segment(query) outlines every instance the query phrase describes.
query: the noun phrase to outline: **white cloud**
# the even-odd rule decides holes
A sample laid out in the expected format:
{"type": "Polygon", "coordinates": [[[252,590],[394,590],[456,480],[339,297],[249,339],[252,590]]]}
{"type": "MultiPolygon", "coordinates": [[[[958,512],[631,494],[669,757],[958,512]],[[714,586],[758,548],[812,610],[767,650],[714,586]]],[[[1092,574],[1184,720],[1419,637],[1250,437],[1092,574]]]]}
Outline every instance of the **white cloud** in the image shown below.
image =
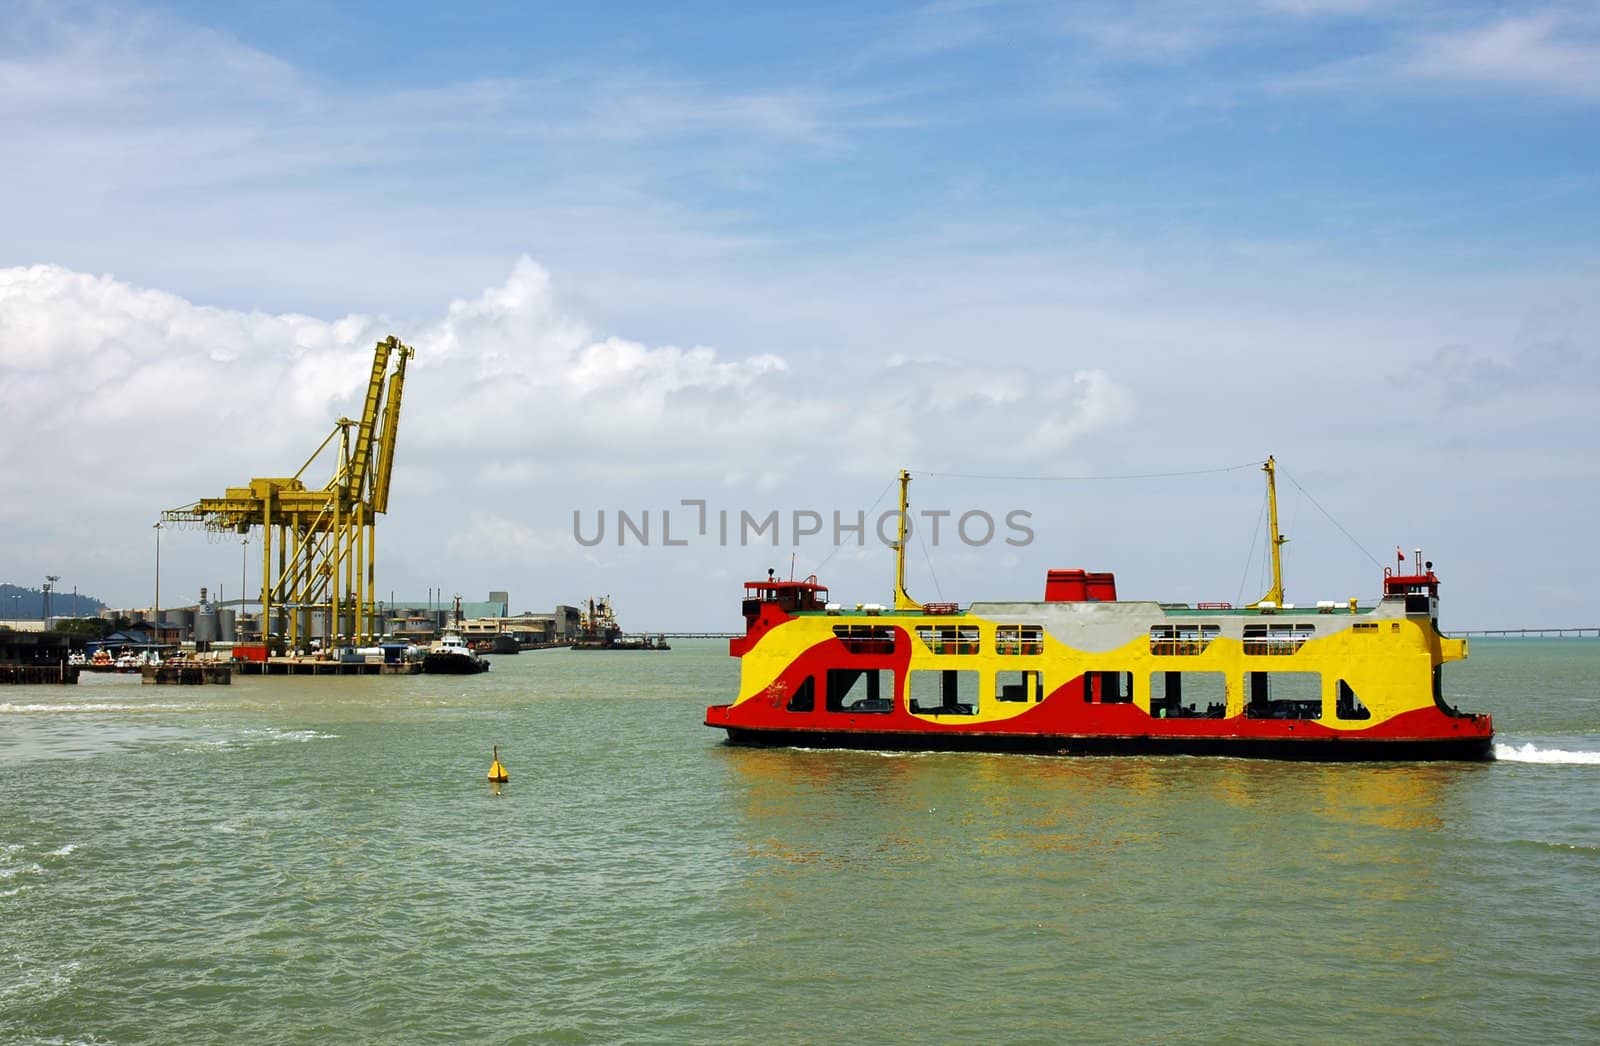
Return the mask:
{"type": "Polygon", "coordinates": [[[1526,89],[1586,101],[1600,101],[1600,21],[1591,15],[1581,18],[1560,9],[1548,9],[1528,14],[1502,18],[1485,25],[1422,37],[1416,43],[1414,53],[1403,66],[1403,72],[1414,78],[1526,89]]]}
{"type": "Polygon", "coordinates": [[[1395,23],[1391,43],[1268,80],[1271,89],[1339,91],[1366,87],[1472,91],[1514,91],[1585,103],[1600,101],[1600,17],[1563,7],[1548,7],[1535,11],[1485,20],[1477,11],[1442,12],[1433,18],[1395,23]]]}
{"type": "Polygon", "coordinates": [[[519,567],[542,566],[579,560],[595,562],[596,558],[582,549],[566,534],[538,530],[522,522],[489,512],[472,510],[445,539],[446,549],[463,561],[491,554],[498,565],[513,564],[519,567]]]}
{"type": "Polygon", "coordinates": [[[1040,419],[1027,443],[1036,447],[1040,457],[1061,456],[1084,437],[1096,431],[1124,424],[1134,416],[1134,403],[1129,393],[1102,370],[1079,370],[1067,381],[1058,382],[1048,392],[1048,398],[1061,403],[1040,419]]]}
{"type": "MultiPolygon", "coordinates": [[[[393,332],[413,346],[398,446],[396,500],[408,505],[407,522],[383,528],[405,559],[427,560],[443,518],[471,509],[448,524],[444,553],[468,560],[474,549],[493,549],[498,561],[525,565],[554,561],[563,542],[532,523],[554,483],[574,499],[616,489],[636,497],[642,482],[672,475],[704,487],[737,476],[741,487],[770,491],[803,474],[886,475],[942,434],[962,433],[942,454],[945,465],[983,459],[991,441],[1006,440],[1011,458],[1035,459],[1123,420],[1127,395],[1106,372],[1086,371],[1056,385],[1020,360],[998,369],[938,355],[891,370],[818,361],[799,369],[771,352],[728,357],[708,347],[657,346],[595,331],[564,309],[544,268],[523,257],[503,283],[453,303],[432,323],[356,315],[334,319],[242,312],[198,305],[174,295],[50,265],[0,269],[0,474],[13,554],[29,558],[118,530],[125,538],[159,513],[256,476],[289,474],[341,417],[359,413],[374,341],[393,332]],[[1037,446],[1016,438],[1027,431],[1018,418],[1038,418],[1037,446]]],[[[313,485],[327,481],[334,467],[329,454],[302,477],[313,485]]]]}

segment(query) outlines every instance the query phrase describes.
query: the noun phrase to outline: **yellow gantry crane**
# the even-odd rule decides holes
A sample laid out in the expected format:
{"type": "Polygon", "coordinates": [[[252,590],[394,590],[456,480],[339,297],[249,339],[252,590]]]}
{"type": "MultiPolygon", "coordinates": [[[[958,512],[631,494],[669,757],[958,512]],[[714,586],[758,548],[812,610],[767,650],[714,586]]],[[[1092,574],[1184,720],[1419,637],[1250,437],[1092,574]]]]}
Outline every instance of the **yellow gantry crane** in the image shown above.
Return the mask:
{"type": "Polygon", "coordinates": [[[203,498],[190,505],[162,512],[164,522],[197,523],[212,531],[245,534],[260,526],[262,533],[261,617],[263,638],[280,634],[289,650],[303,649],[312,637],[312,614],[322,612],[328,637],[333,641],[372,642],[381,632],[375,597],[375,516],[386,513],[407,361],[415,351],[392,336],[377,343],[360,420],[341,418],[314,453],[292,477],[252,478],[245,487],[229,487],[221,498],[203,498]],[[331,479],[322,488],[308,488],[302,476],[336,442],[339,458],[331,479]]]}

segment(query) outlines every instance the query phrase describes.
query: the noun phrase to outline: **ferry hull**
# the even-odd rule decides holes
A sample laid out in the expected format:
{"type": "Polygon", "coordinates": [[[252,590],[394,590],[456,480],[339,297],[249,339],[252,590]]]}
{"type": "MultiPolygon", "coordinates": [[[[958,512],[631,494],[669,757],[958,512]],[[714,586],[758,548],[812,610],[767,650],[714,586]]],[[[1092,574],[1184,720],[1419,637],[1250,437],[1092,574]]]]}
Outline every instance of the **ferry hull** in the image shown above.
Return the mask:
{"type": "Polygon", "coordinates": [[[1229,756],[1239,758],[1333,762],[1430,761],[1488,761],[1494,759],[1492,737],[1459,737],[1432,739],[1184,737],[1092,735],[1072,736],[1005,733],[930,734],[871,731],[813,731],[726,727],[730,746],[821,748],[881,751],[958,751],[1070,756],[1153,755],[1182,756],[1229,756]]]}

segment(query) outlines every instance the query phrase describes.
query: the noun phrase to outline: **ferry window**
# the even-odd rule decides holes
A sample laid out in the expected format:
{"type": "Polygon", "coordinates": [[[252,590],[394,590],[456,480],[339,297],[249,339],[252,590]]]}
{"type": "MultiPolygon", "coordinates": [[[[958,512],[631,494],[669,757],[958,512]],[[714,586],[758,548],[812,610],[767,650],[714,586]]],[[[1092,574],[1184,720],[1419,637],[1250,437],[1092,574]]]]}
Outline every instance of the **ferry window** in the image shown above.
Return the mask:
{"type": "Polygon", "coordinates": [[[814,710],[815,698],[814,677],[808,676],[792,692],[786,705],[786,710],[792,712],[809,712],[814,710]]]}
{"type": "Polygon", "coordinates": [[[1314,635],[1315,624],[1248,624],[1244,626],[1243,652],[1248,655],[1291,655],[1297,652],[1302,644],[1314,635]]]}
{"type": "Polygon", "coordinates": [[[916,633],[927,649],[936,654],[977,654],[980,648],[980,636],[978,626],[970,624],[952,625],[917,625],[916,633]]]}
{"type": "Polygon", "coordinates": [[[834,635],[842,641],[847,651],[852,653],[873,654],[890,654],[894,652],[896,630],[890,626],[880,625],[834,625],[833,629],[834,635]]]}
{"type": "Polygon", "coordinates": [[[1015,671],[998,671],[995,675],[995,699],[1002,702],[1037,702],[1043,699],[1042,673],[1038,671],[1019,670],[1015,671]]]}
{"type": "Polygon", "coordinates": [[[1043,626],[1031,625],[1001,625],[996,627],[996,653],[1006,655],[1036,655],[1043,653],[1043,626]]]}
{"type": "Polygon", "coordinates": [[[978,712],[979,691],[977,670],[914,670],[909,673],[908,693],[913,713],[925,715],[974,715],[978,712]]]}
{"type": "Polygon", "coordinates": [[[1083,686],[1084,700],[1089,703],[1100,703],[1104,704],[1129,703],[1133,700],[1133,678],[1130,672],[1095,671],[1086,673],[1081,677],[1083,686]]]}
{"type": "Polygon", "coordinates": [[[1220,626],[1212,624],[1168,624],[1152,626],[1150,630],[1150,653],[1158,655],[1196,655],[1202,653],[1220,634],[1220,626]]]}
{"type": "Polygon", "coordinates": [[[1246,674],[1246,691],[1247,701],[1245,712],[1248,717],[1266,719],[1321,719],[1322,713],[1321,677],[1319,673],[1305,672],[1251,672],[1246,674]]]}
{"type": "Polygon", "coordinates": [[[1339,679],[1337,685],[1336,715],[1339,720],[1366,720],[1371,718],[1371,712],[1364,705],[1345,679],[1339,679]]]}
{"type": "Polygon", "coordinates": [[[1378,632],[1378,627],[1376,623],[1368,622],[1357,622],[1352,627],[1354,632],[1370,634],[1378,632]]]}
{"type": "Polygon", "coordinates": [[[891,710],[894,691],[893,672],[886,670],[862,669],[830,669],[827,674],[826,710],[833,712],[862,713],[887,713],[891,710]]]}
{"type": "Polygon", "coordinates": [[[1150,679],[1150,714],[1157,718],[1221,718],[1225,717],[1227,693],[1225,674],[1220,672],[1182,672],[1171,671],[1152,673],[1150,679]]]}

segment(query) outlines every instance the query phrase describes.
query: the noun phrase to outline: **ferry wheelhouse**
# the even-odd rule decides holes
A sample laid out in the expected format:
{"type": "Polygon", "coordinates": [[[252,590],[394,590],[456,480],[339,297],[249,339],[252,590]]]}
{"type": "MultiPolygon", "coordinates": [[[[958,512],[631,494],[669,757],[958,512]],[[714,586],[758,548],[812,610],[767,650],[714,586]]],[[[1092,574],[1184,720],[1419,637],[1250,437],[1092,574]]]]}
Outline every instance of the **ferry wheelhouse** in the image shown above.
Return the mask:
{"type": "Polygon", "coordinates": [[[1273,458],[1266,461],[1274,587],[1254,605],[1203,603],[1194,606],[1118,598],[1113,573],[1051,569],[1040,602],[917,603],[904,591],[908,473],[902,472],[894,604],[841,606],[817,579],[747,581],[742,609],[747,630],[729,644],[742,669],[736,700],[707,708],[705,725],[726,730],[729,743],[849,748],[1017,751],[1064,754],[1160,753],[1332,760],[1492,759],[1491,716],[1457,711],[1446,702],[1442,686],[1442,665],[1467,657],[1467,643],[1438,631],[1439,579],[1418,550],[1414,566],[1385,569],[1380,600],[1297,607],[1284,601],[1273,458]]]}

